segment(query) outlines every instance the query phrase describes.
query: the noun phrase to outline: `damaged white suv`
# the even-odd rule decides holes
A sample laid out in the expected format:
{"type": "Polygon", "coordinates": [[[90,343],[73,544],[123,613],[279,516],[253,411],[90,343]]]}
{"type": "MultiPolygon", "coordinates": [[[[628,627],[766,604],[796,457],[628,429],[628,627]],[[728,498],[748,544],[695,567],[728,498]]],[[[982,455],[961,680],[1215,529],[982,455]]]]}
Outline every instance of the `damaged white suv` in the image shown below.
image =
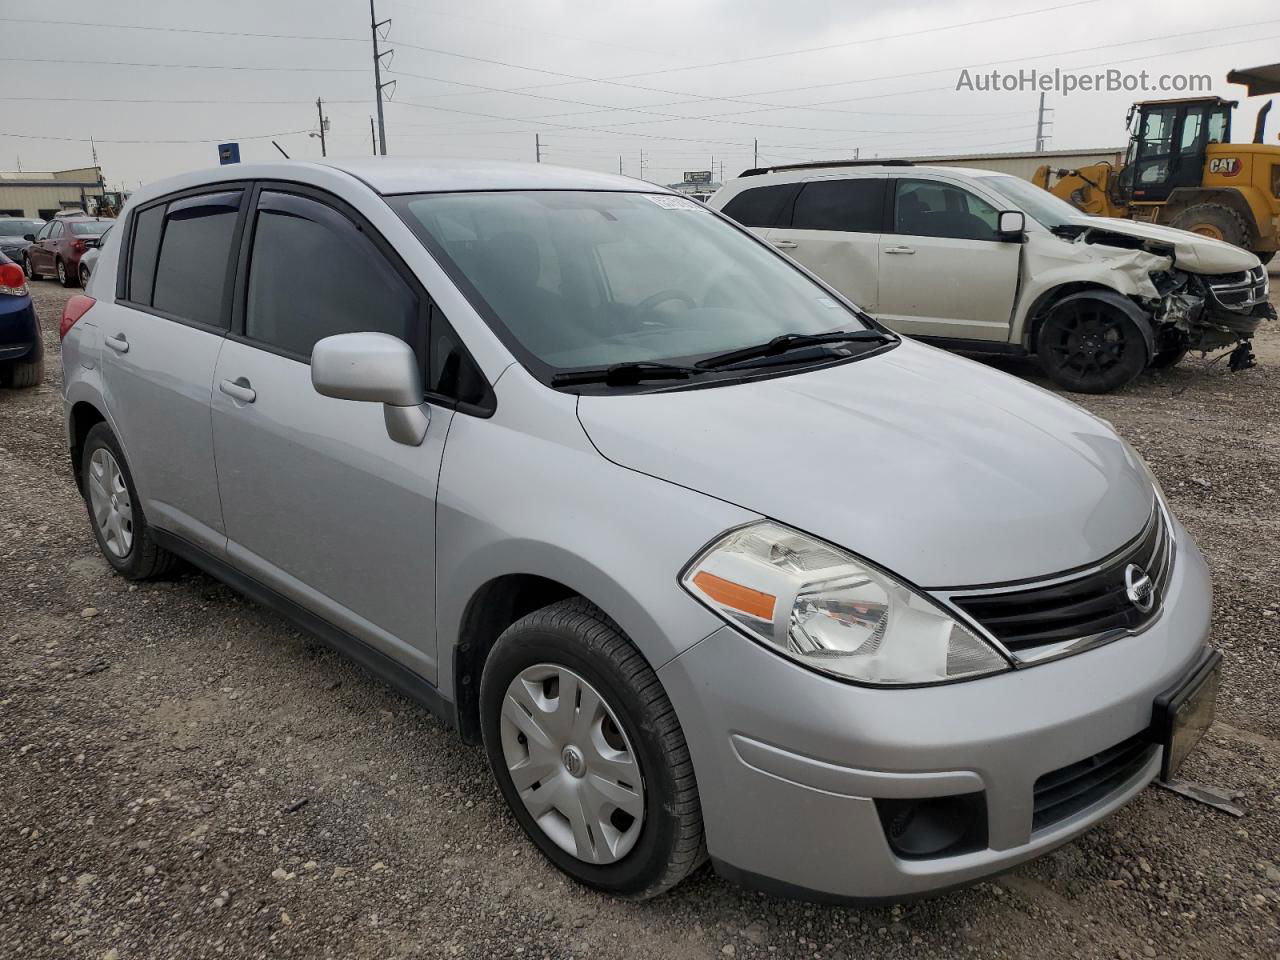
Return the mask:
{"type": "Polygon", "coordinates": [[[1175,365],[1188,352],[1234,347],[1230,366],[1237,370],[1253,364],[1250,340],[1262,319],[1275,319],[1266,271],[1255,255],[1226,243],[1181,230],[1144,223],[1088,217],[1056,197],[1017,177],[980,170],[895,163],[806,164],[750,170],[718,191],[708,202],[802,264],[894,330],[955,350],[1037,356],[1051,379],[1069,390],[1099,394],[1122,387],[1147,368],[1175,365]]]}

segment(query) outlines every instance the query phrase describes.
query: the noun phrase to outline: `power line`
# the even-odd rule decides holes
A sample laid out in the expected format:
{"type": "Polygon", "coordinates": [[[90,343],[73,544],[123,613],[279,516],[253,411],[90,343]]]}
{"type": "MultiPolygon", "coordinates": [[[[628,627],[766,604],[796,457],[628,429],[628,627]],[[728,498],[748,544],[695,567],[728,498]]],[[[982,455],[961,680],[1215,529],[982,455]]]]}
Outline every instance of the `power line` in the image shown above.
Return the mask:
{"type": "Polygon", "coordinates": [[[96,60],[7,57],[9,62],[124,66],[133,67],[245,71],[280,72],[322,72],[363,73],[365,68],[319,67],[251,66],[239,66],[216,64],[195,64],[147,63],[124,61],[96,60]]]}
{"type": "Polygon", "coordinates": [[[7,137],[19,139],[85,143],[132,144],[194,144],[218,142],[222,140],[251,140],[303,134],[308,133],[307,129],[241,136],[221,136],[197,139],[108,139],[34,135],[5,132],[0,132],[0,137],[7,137]]]}
{"type": "MultiPolygon", "coordinates": [[[[25,102],[123,103],[146,104],[203,105],[229,104],[244,105],[287,105],[308,104],[314,102],[306,98],[288,99],[229,99],[225,98],[207,99],[123,98],[77,97],[40,97],[26,96],[6,97],[0,96],[0,102],[20,101],[25,102]]],[[[332,104],[345,104],[364,103],[364,99],[344,99],[330,98],[325,101],[332,104]]]]}
{"type": "Polygon", "coordinates": [[[20,23],[64,27],[68,26],[146,31],[249,38],[315,41],[364,42],[363,37],[343,37],[254,33],[164,26],[113,23],[55,20],[25,18],[5,16],[4,24],[20,23]]]}

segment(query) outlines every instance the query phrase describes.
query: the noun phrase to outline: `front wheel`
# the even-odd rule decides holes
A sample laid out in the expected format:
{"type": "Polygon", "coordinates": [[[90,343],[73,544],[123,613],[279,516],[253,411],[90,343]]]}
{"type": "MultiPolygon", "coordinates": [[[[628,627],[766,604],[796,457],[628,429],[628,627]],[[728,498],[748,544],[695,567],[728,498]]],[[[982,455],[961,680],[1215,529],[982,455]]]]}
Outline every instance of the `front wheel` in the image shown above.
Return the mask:
{"type": "Polygon", "coordinates": [[[705,859],[701,813],[691,759],[676,715],[652,668],[605,614],[585,600],[571,598],[525,616],[502,633],[484,666],[480,692],[481,727],[488,760],[504,798],[526,834],[557,867],[580,882],[615,895],[643,900],[658,895],[681,881],[705,859]]]}
{"type": "Polygon", "coordinates": [[[1042,323],[1037,339],[1037,353],[1046,372],[1058,385],[1075,392],[1098,394],[1114,391],[1130,383],[1147,367],[1149,356],[1146,341],[1134,320],[1117,307],[1099,300],[1073,297],[1053,307],[1042,323]]]}
{"type": "Polygon", "coordinates": [[[41,275],[34,270],[29,256],[23,256],[23,266],[24,272],[28,280],[37,280],[41,279],[41,275]]]}

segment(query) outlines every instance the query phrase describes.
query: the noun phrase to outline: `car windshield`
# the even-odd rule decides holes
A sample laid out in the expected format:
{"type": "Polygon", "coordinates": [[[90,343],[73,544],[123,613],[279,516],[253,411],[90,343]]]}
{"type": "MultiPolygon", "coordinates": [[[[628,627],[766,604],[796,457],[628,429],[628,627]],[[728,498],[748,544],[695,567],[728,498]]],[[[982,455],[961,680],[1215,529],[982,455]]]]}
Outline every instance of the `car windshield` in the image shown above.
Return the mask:
{"type": "Polygon", "coordinates": [[[44,220],[10,219],[0,219],[0,236],[23,237],[28,234],[35,234],[44,224],[44,220]]]}
{"type": "Polygon", "coordinates": [[[112,226],[112,221],[83,221],[81,222],[74,222],[69,225],[73,234],[84,236],[96,236],[104,234],[112,226]]]}
{"type": "Polygon", "coordinates": [[[1052,229],[1085,217],[1084,213],[1065,201],[1025,180],[1007,175],[978,177],[978,179],[987,187],[1001,194],[1016,206],[1048,229],[1052,229]]]}
{"type": "Polygon", "coordinates": [[[860,317],[779,256],[698,203],[676,196],[618,192],[517,191],[412,195],[391,198],[392,204],[508,346],[539,376],[577,368],[637,362],[685,362],[765,342],[784,334],[867,329],[860,317]]]}

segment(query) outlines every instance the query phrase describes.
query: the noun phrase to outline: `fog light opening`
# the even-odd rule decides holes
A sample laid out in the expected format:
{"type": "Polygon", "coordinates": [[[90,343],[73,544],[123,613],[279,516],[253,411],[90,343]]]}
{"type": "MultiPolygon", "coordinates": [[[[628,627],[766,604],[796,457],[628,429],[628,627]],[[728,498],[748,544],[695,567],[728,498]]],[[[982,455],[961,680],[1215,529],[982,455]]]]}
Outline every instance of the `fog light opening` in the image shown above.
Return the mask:
{"type": "Polygon", "coordinates": [[[987,846],[987,823],[985,793],[977,792],[943,797],[912,799],[876,800],[877,809],[890,847],[895,855],[904,859],[922,859],[961,854],[983,849],[987,846]]]}

